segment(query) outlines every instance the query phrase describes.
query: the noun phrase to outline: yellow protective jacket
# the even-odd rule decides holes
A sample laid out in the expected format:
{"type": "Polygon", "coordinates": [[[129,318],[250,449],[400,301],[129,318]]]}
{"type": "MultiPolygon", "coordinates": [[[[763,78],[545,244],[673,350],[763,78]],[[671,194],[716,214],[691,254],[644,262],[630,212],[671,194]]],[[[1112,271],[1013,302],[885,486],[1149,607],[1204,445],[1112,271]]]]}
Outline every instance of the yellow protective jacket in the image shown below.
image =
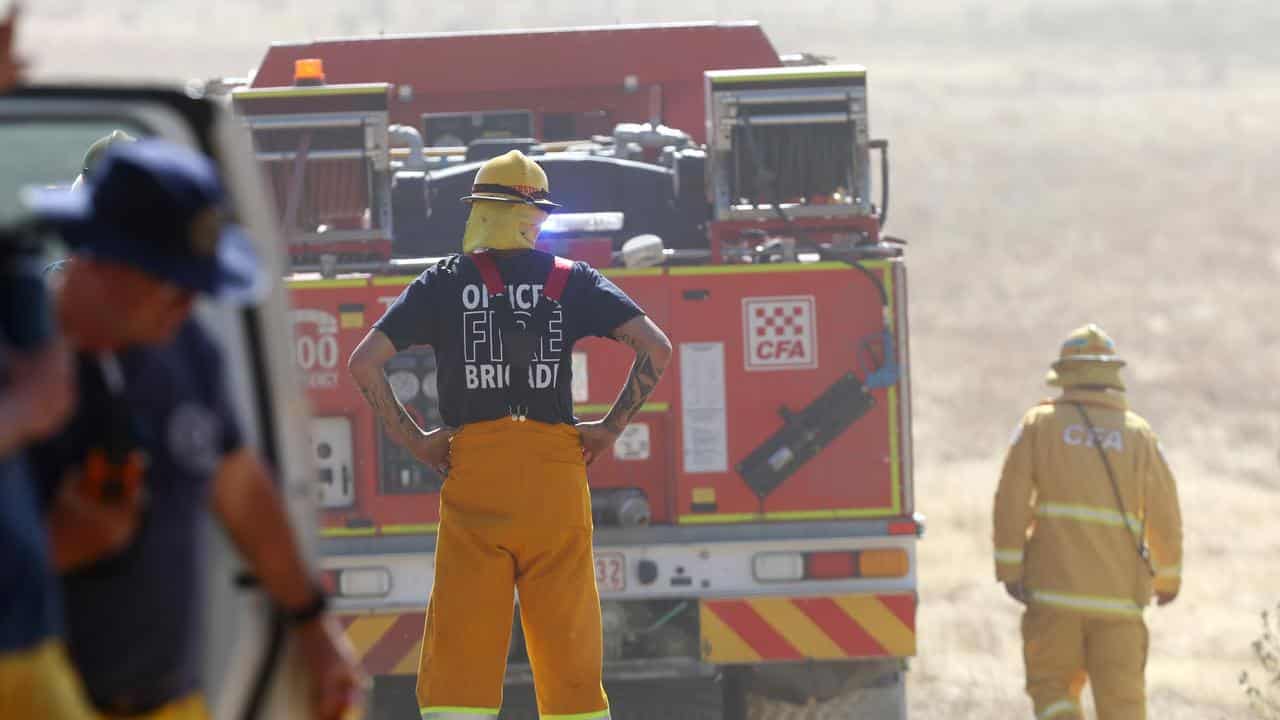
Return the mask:
{"type": "Polygon", "coordinates": [[[1002,582],[1022,580],[1031,602],[1092,615],[1140,617],[1154,590],[1177,593],[1181,579],[1182,531],[1175,482],[1163,456],[1155,433],[1139,415],[1127,409],[1123,395],[1074,388],[1029,410],[1017,428],[1007,455],[994,501],[994,543],[997,579],[1002,582]],[[1097,448],[1107,452],[1127,517],[1123,516],[1097,448]],[[1155,577],[1138,554],[1137,539],[1145,532],[1155,577]],[[1073,403],[1082,405],[1095,431],[1090,433],[1087,423],[1073,403]]]}

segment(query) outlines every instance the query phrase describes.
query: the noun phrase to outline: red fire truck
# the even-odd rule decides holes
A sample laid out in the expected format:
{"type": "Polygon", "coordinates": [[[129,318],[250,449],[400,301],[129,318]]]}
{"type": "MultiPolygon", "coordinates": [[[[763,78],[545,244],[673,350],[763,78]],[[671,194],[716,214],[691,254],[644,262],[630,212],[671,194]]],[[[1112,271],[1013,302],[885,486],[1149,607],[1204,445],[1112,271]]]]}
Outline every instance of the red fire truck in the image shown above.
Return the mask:
{"type": "MultiPolygon", "coordinates": [[[[923,527],[913,502],[906,276],[902,242],[882,234],[888,203],[887,143],[869,136],[866,69],[779,55],[755,23],[670,25],[343,39],[271,46],[248,86],[232,92],[233,106],[249,128],[288,243],[295,359],[305,378],[314,418],[310,430],[323,523],[321,553],[350,637],[375,681],[370,717],[410,717],[425,603],[431,590],[440,478],[383,435],[345,370],[345,359],[376,318],[430,259],[459,250],[466,209],[460,202],[482,160],[515,147],[535,157],[547,171],[555,198],[566,206],[546,223],[539,246],[596,265],[641,304],[677,346],[668,375],[613,449],[590,469],[608,685],[616,717],[739,717],[767,715],[771,703],[864,703],[869,717],[905,717],[905,665],[915,651],[916,544],[923,527]]],[[[630,355],[614,343],[590,339],[573,348],[572,394],[579,418],[603,415],[627,375],[630,355]]],[[[428,347],[400,353],[387,370],[396,394],[426,427],[438,422],[434,356],[428,347]]],[[[504,717],[537,717],[517,622],[510,656],[504,717]]]]}

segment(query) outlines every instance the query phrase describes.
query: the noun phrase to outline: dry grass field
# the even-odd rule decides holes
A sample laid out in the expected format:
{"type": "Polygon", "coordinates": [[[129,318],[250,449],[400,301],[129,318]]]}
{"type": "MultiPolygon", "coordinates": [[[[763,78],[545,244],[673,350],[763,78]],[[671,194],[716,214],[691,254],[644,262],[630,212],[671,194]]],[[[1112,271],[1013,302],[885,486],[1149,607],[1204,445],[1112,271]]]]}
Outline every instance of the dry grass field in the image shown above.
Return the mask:
{"type": "MultiPolygon", "coordinates": [[[[1161,434],[1180,484],[1186,534],[1183,595],[1171,608],[1151,612],[1150,715],[1154,720],[1208,720],[1249,717],[1237,676],[1254,665],[1248,644],[1258,635],[1258,612],[1280,601],[1280,475],[1277,362],[1280,351],[1280,201],[1280,149],[1274,128],[1280,117],[1280,7],[1270,0],[1133,0],[1108,4],[1092,0],[795,2],[584,3],[564,0],[534,3],[505,17],[486,1],[477,15],[500,27],[668,19],[751,17],[761,20],[783,50],[811,49],[871,66],[873,134],[890,137],[894,172],[890,232],[910,240],[917,503],[930,520],[921,551],[920,656],[913,663],[909,693],[912,718],[1030,718],[1030,704],[1023,694],[1016,607],[994,582],[990,551],[990,504],[1006,439],[1024,408],[1049,392],[1040,379],[1067,331],[1090,320],[1108,328],[1129,360],[1130,401],[1161,434]]],[[[269,39],[292,40],[354,32],[452,30],[478,26],[456,6],[374,0],[361,15],[349,3],[239,0],[215,3],[194,23],[193,2],[121,2],[111,11],[77,0],[30,2],[32,34],[23,40],[44,74],[67,75],[89,66],[116,77],[147,75],[146,68],[173,67],[192,76],[237,75],[256,62],[269,39]],[[79,47],[73,57],[39,44],[54,32],[79,47]]]]}
{"type": "Polygon", "coordinates": [[[1236,677],[1252,663],[1248,644],[1259,634],[1257,613],[1280,598],[1274,564],[1280,552],[1275,363],[1280,337],[1274,313],[1280,256],[1275,239],[1280,213],[1271,202],[1280,174],[1269,118],[1280,117],[1280,93],[1264,82],[1212,89],[1190,87],[1141,90],[1005,91],[1000,72],[912,82],[908,69],[882,73],[877,83],[878,130],[894,138],[895,204],[891,228],[911,241],[918,505],[931,519],[922,551],[921,653],[911,678],[912,717],[1016,717],[1031,707],[1022,694],[1016,607],[993,582],[990,555],[990,503],[1006,439],[1022,408],[1048,392],[1040,378],[1066,331],[1093,319],[1111,331],[1129,362],[1130,401],[1160,431],[1179,479],[1186,532],[1185,590],[1175,606],[1148,614],[1153,633],[1149,678],[1152,719],[1246,717],[1236,677]]]}

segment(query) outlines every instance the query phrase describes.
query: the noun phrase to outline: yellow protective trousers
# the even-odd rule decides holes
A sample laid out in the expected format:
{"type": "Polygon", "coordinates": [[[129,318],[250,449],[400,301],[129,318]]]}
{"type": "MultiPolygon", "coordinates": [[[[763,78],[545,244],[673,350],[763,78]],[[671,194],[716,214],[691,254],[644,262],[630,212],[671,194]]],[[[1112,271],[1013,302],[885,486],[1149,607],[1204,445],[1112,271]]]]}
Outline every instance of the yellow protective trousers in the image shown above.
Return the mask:
{"type": "Polygon", "coordinates": [[[1145,720],[1145,668],[1148,650],[1148,632],[1142,618],[1101,617],[1060,610],[1033,603],[1025,612],[1022,621],[1027,692],[1033,700],[1037,720],[1084,720],[1079,697],[1086,680],[1091,684],[1098,720],[1145,720]]]}
{"type": "Polygon", "coordinates": [[[442,488],[434,583],[426,617],[417,689],[422,720],[474,720],[497,717],[501,703],[516,591],[540,716],[545,719],[599,720],[609,718],[608,701],[602,686],[602,645],[600,603],[595,580],[590,499],[580,437],[572,426],[506,419],[466,425],[452,438],[449,473],[442,488]]]}
{"type": "Polygon", "coordinates": [[[110,713],[103,713],[98,720],[212,720],[206,703],[202,694],[194,693],[177,700],[168,703],[152,711],[139,715],[135,714],[127,715],[114,715],[110,713]]]}
{"type": "Polygon", "coordinates": [[[60,641],[48,640],[30,649],[0,654],[0,718],[39,718],[43,720],[91,720],[94,716],[80,682],[60,641]]]}

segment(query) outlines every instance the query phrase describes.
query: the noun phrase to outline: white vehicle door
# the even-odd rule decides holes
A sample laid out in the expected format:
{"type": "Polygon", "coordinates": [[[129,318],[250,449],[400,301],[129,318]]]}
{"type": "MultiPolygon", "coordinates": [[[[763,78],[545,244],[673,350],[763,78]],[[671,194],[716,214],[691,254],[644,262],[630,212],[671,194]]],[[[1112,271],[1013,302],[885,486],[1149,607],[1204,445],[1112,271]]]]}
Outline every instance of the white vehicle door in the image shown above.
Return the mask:
{"type": "MultiPolygon", "coordinates": [[[[24,88],[0,99],[0,227],[16,227],[24,217],[20,197],[25,188],[69,186],[78,174],[85,151],[92,142],[118,128],[138,137],[157,137],[202,150],[219,163],[229,195],[230,214],[250,232],[269,277],[280,277],[279,239],[274,218],[244,130],[221,104],[173,90],[72,87],[24,88]]],[[[280,283],[273,283],[269,295],[255,306],[233,308],[202,300],[196,312],[220,341],[227,360],[228,377],[247,437],[278,472],[300,542],[314,563],[314,527],[312,449],[307,441],[308,413],[294,378],[285,293],[280,283]]],[[[207,544],[205,616],[205,693],[218,719],[297,718],[307,717],[305,683],[280,623],[262,591],[244,581],[236,553],[220,535],[207,544]]],[[[62,251],[55,243],[42,250],[47,260],[57,260],[62,251]]]]}

